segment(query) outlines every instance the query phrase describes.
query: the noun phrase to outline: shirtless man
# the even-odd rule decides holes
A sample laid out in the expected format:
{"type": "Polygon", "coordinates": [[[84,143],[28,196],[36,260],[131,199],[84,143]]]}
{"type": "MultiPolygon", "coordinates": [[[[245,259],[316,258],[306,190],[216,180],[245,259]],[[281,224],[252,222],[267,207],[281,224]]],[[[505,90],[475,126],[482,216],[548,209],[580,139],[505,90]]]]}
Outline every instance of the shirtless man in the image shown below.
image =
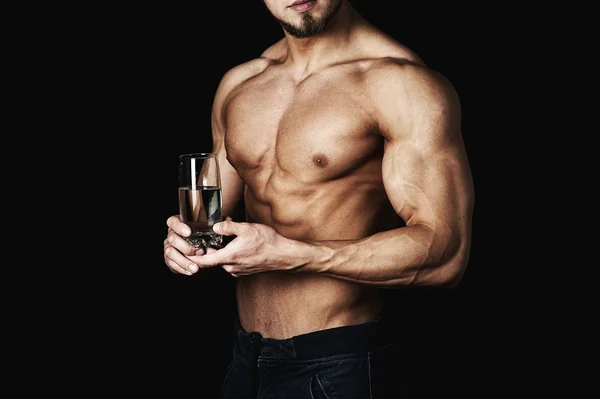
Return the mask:
{"type": "Polygon", "coordinates": [[[190,275],[202,268],[221,267],[236,278],[238,317],[234,358],[223,384],[225,398],[381,398],[386,384],[378,355],[387,342],[378,288],[418,286],[454,287],[461,279],[469,258],[474,197],[471,173],[462,138],[459,98],[446,77],[427,68],[417,55],[363,19],[347,0],[264,0],[267,7],[283,28],[285,37],[264,51],[261,56],[231,69],[223,76],[215,95],[212,114],[213,152],[217,152],[222,174],[223,214],[230,215],[242,199],[246,210],[246,221],[227,220],[213,226],[216,233],[236,237],[222,248],[195,249],[182,238],[191,232],[175,215],[167,219],[168,235],[164,244],[165,263],[174,272],[190,275]]]}

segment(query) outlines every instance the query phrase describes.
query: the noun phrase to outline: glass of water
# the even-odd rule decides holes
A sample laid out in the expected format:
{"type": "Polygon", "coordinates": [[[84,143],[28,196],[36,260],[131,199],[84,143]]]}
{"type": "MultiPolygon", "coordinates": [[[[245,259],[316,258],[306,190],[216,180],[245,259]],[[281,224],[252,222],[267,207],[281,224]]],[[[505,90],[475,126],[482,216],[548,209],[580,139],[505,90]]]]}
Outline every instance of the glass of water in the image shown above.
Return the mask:
{"type": "Polygon", "coordinates": [[[222,221],[222,209],[221,184],[218,160],[215,153],[192,153],[179,156],[179,210],[180,220],[191,228],[191,235],[184,239],[195,247],[219,246],[224,238],[213,231],[213,224],[222,221]]]}

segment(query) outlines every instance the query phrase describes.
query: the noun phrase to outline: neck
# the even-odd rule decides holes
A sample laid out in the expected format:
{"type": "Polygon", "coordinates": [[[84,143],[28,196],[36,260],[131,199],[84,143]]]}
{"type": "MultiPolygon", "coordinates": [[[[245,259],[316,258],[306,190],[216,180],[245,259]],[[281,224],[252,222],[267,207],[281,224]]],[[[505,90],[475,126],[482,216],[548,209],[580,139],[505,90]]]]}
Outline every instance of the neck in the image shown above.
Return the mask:
{"type": "Polygon", "coordinates": [[[284,31],[286,37],[287,47],[287,54],[286,63],[296,70],[300,76],[306,76],[325,65],[341,60],[349,46],[353,34],[356,30],[362,18],[349,3],[344,2],[338,11],[329,23],[325,30],[318,34],[307,38],[297,38],[284,31]]]}

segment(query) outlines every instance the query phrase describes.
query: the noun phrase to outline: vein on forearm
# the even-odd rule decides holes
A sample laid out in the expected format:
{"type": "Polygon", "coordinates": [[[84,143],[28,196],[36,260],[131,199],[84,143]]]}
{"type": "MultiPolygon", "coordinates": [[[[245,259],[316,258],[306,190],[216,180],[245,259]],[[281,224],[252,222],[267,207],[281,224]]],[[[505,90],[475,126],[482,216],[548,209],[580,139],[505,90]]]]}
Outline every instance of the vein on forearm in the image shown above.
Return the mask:
{"type": "Polygon", "coordinates": [[[383,232],[358,240],[320,241],[312,241],[307,243],[314,248],[313,254],[303,267],[308,271],[312,271],[355,282],[386,287],[416,285],[442,285],[451,280],[454,269],[449,261],[456,252],[457,244],[448,244],[454,240],[447,240],[444,235],[423,224],[417,224],[383,232]]]}

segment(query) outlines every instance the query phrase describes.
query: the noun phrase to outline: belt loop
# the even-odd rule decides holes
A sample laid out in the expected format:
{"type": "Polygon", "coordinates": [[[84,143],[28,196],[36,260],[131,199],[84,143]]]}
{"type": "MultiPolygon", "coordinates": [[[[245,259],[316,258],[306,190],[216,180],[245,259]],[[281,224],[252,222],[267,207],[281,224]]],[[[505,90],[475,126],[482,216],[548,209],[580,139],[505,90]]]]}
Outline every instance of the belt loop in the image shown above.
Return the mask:
{"type": "Polygon", "coordinates": [[[296,354],[296,349],[294,344],[294,340],[292,337],[289,341],[291,345],[293,351],[293,355],[294,359],[298,359],[297,352],[296,354]]]}

